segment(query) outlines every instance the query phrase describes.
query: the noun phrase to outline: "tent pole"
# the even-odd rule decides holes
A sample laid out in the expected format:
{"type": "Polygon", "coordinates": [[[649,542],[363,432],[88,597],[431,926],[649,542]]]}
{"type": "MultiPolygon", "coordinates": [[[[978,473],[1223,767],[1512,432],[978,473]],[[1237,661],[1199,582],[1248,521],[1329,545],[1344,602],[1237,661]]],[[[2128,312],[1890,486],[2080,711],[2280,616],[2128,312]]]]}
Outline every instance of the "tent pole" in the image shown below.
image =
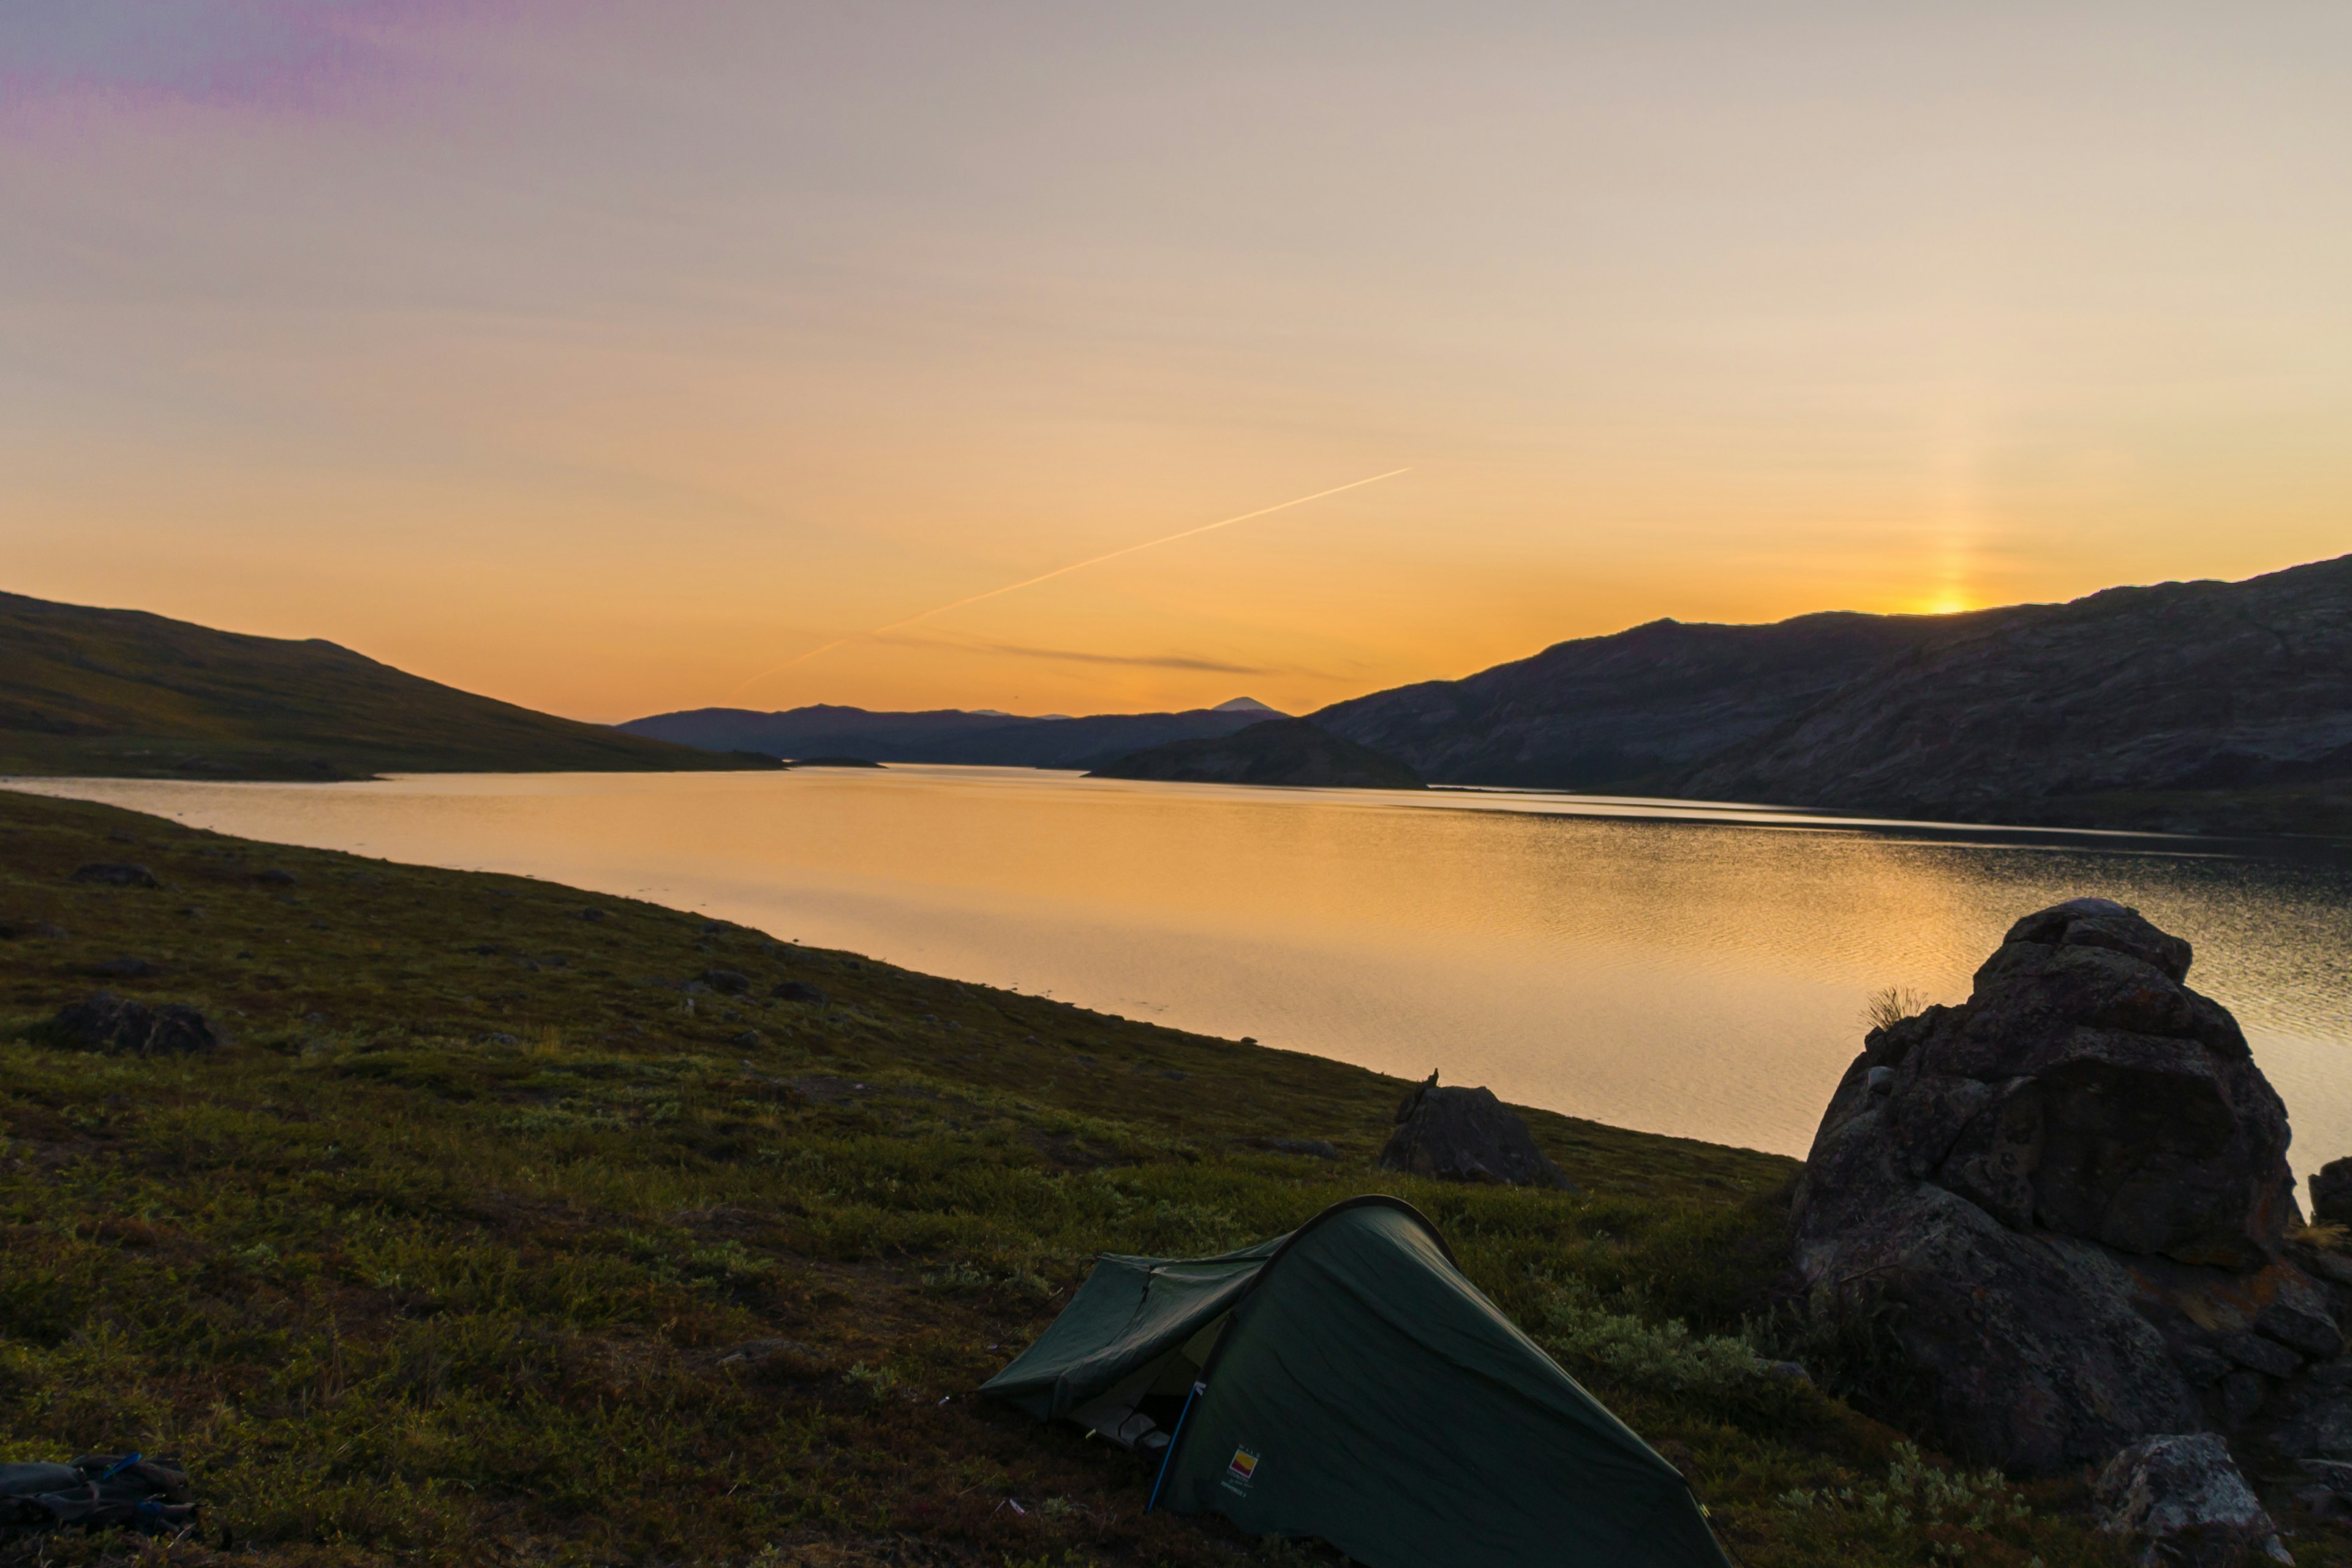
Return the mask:
{"type": "Polygon", "coordinates": [[[1205,1389],[1205,1384],[1196,1380],[1192,1385],[1165,1453],[1146,1508],[1147,1515],[1155,1508],[1168,1467],[1176,1454],[1189,1414],[1194,1401],[1205,1389]]]}

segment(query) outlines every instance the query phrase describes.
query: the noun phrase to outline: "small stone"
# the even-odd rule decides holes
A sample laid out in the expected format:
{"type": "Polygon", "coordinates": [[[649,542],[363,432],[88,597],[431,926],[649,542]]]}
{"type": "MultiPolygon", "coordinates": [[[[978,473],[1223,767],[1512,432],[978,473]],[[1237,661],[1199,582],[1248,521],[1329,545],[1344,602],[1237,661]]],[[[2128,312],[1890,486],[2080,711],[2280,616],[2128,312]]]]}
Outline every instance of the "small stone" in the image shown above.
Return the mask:
{"type": "Polygon", "coordinates": [[[602,909],[591,907],[579,910],[579,919],[592,922],[602,922],[609,918],[608,911],[602,909]]]}
{"type": "Polygon", "coordinates": [[[771,996],[781,1000],[803,1003],[822,1006],[828,1003],[827,994],[816,986],[796,980],[787,980],[772,988],[771,996]]]}
{"type": "Polygon", "coordinates": [[[2294,1560],[2219,1436],[2200,1433],[2152,1436],[2118,1452],[2101,1473],[2093,1490],[2101,1531],[2125,1538],[2143,1548],[2137,1561],[2149,1565],[2179,1563],[2185,1568],[2225,1568],[2252,1551],[2290,1565],[2294,1560]]]}
{"type": "Polygon", "coordinates": [[[280,868],[268,868],[255,873],[253,879],[259,884],[276,887],[290,887],[298,884],[299,879],[292,871],[280,868]]]}
{"type": "Polygon", "coordinates": [[[764,1037],[755,1029],[747,1028],[730,1037],[730,1044],[740,1048],[756,1048],[763,1047],[766,1043],[764,1037]]]}
{"type": "Polygon", "coordinates": [[[1764,1363],[1765,1375],[1784,1381],[1809,1384],[1813,1383],[1809,1372],[1800,1362],[1783,1360],[1764,1363]]]}
{"type": "Polygon", "coordinates": [[[217,1049],[223,1042],[219,1032],[198,1010],[171,1003],[153,1008],[102,991],[61,1010],[48,1026],[50,1033],[73,1047],[112,1055],[152,1056],[202,1054],[217,1049]]]}
{"type": "Polygon", "coordinates": [[[143,865],[129,863],[93,863],[82,866],[72,874],[71,880],[77,883],[154,889],[161,885],[153,872],[143,865]]]}
{"type": "Polygon", "coordinates": [[[1502,1105],[1486,1088],[1439,1088],[1435,1073],[1406,1095],[1396,1114],[1397,1128],[1378,1160],[1381,1168],[1443,1179],[1573,1189],[1573,1185],[1538,1148],[1523,1120],[1502,1105]]]}
{"type": "Polygon", "coordinates": [[[162,966],[142,958],[124,956],[100,962],[91,966],[91,972],[103,977],[120,979],[135,979],[154,977],[163,972],[162,966]]]}
{"type": "Polygon", "coordinates": [[[724,994],[736,995],[743,994],[751,989],[751,982],[748,976],[740,972],[720,968],[705,970],[700,977],[710,988],[724,994]]]}
{"type": "Polygon", "coordinates": [[[2352,1226],[2352,1156],[2329,1162],[2309,1178],[2314,1224],[2352,1226]]]}

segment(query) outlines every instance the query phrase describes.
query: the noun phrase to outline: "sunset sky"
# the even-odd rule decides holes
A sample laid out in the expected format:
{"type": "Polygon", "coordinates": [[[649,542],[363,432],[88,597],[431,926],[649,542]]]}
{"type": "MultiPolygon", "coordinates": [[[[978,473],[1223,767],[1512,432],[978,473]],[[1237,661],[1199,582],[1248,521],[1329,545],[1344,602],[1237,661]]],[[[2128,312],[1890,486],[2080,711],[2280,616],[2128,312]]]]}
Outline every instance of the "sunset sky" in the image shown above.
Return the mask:
{"type": "Polygon", "coordinates": [[[103,0],[6,8],[0,38],[0,589],[344,644],[434,679],[585,719],[720,703],[1098,710],[1195,706],[1245,693],[1295,710],[1657,617],[1760,621],[1822,607],[1922,611],[2074,595],[2116,583],[2250,574],[2352,549],[2352,5],[2303,5],[1186,4],[310,4],[103,0]],[[1402,468],[1410,471],[868,636],[857,635],[1076,562],[1402,468]]]}

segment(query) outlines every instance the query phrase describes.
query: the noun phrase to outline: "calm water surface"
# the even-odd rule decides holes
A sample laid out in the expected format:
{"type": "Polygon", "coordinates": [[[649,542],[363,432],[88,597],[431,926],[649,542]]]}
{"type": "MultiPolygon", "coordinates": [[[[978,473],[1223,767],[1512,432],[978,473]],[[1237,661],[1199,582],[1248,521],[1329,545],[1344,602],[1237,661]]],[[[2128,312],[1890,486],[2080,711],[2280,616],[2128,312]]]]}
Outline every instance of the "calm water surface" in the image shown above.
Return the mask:
{"type": "Polygon", "coordinates": [[[2234,1010],[2294,1118],[2298,1170],[2352,1151],[2352,867],[2341,860],[2216,854],[2184,841],[1942,835],[1771,811],[1510,793],[1291,791],[1106,781],[1025,770],[907,766],[744,774],[430,775],[331,786],[41,780],[16,786],[110,802],[238,835],[443,866],[504,870],[706,911],[790,939],[859,951],[919,970],[1038,992],[1107,1011],[1334,1057],[1386,1071],[1490,1085],[1503,1097],[1627,1126],[1802,1154],[1833,1084],[1857,1048],[1864,999],[1890,984],[1953,1002],[2012,919],[2063,898],[2091,893],[2121,899],[2196,945],[2192,982],[2234,1010]]]}

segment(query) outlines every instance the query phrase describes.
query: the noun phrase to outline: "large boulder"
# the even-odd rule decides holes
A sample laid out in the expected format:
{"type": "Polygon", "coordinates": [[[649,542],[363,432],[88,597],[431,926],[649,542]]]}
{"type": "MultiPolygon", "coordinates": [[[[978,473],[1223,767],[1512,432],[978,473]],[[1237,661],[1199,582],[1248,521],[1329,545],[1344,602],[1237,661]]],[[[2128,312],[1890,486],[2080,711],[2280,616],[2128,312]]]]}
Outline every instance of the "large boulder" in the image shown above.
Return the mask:
{"type": "Polygon", "coordinates": [[[2291,1258],[2288,1228],[2301,1221],[2286,1159],[2287,1117],[2227,1010],[2185,985],[2191,949],[2121,904],[2083,898],[2025,917],[1977,972],[1971,998],[1873,1030],[1834,1094],[1795,1193],[1796,1267],[1812,1311],[1827,1319],[1874,1318],[1928,1389],[1927,1418],[1943,1442],[1968,1455],[2032,1473],[2103,1460],[2140,1437],[2244,1425],[2267,1405],[2282,1413],[2281,1387],[2342,1350],[2330,1292],[2291,1258]]]}
{"type": "Polygon", "coordinates": [[[2279,1538],[2276,1527],[2243,1478],[2221,1437],[2210,1434],[2178,1434],[2146,1438],[2119,1452],[2100,1473],[2093,1492],[2101,1531],[2125,1538],[2141,1568],[2231,1568],[2264,1558],[2291,1565],[2294,1560],[2279,1538]]]}
{"type": "Polygon", "coordinates": [[[1396,1128],[1378,1160],[1381,1168],[1443,1179],[1561,1188],[1572,1185],[1537,1146],[1523,1120],[1502,1105],[1486,1088],[1439,1088],[1435,1073],[1407,1093],[1395,1116],[1396,1128]]]}

